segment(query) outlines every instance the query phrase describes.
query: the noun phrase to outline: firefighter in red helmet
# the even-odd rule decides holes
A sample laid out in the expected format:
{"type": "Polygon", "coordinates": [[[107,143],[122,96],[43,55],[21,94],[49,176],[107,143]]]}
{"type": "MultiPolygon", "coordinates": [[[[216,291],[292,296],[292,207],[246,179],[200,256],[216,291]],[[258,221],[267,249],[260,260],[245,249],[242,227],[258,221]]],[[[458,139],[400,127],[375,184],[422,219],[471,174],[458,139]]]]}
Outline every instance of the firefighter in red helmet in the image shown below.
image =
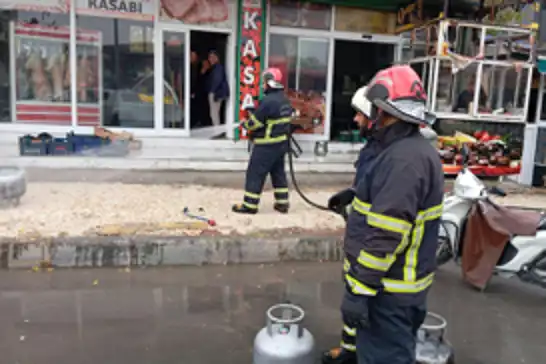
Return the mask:
{"type": "Polygon", "coordinates": [[[263,75],[264,91],[265,95],[256,110],[248,109],[249,118],[243,122],[243,127],[251,132],[251,139],[253,146],[249,163],[247,168],[245,186],[245,192],[242,204],[233,205],[232,210],[237,213],[257,214],[261,195],[267,174],[271,176],[275,199],[274,209],[281,213],[287,213],[289,208],[288,184],[285,168],[285,156],[289,148],[289,139],[293,110],[290,102],[284,94],[284,87],[282,83],[282,72],[276,68],[269,68],[264,71],[263,75]]]}
{"type": "Polygon", "coordinates": [[[376,144],[375,157],[356,182],[344,240],[345,261],[344,274],[345,291],[342,302],[341,310],[344,323],[356,332],[356,359],[359,364],[415,364],[416,334],[426,315],[426,296],[434,278],[435,256],[442,205],[444,181],[441,163],[436,150],[419,132],[420,125],[433,123],[434,118],[425,111],[426,96],[420,77],[408,66],[393,66],[377,73],[368,86],[365,96],[372,104],[369,127],[376,144]]]}

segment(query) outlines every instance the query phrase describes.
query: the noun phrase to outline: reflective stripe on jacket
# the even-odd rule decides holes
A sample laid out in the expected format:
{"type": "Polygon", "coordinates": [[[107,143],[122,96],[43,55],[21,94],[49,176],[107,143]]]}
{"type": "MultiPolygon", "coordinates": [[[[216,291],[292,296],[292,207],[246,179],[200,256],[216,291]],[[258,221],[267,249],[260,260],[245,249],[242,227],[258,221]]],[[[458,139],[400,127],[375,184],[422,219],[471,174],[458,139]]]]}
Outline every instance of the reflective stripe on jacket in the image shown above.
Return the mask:
{"type": "Polygon", "coordinates": [[[435,257],[440,219],[442,212],[443,190],[443,171],[438,153],[420,134],[417,127],[400,122],[381,130],[378,134],[379,152],[357,181],[356,194],[348,220],[344,244],[346,254],[345,271],[345,281],[348,287],[354,294],[375,295],[380,291],[410,295],[426,291],[433,281],[435,266],[435,257]]]}
{"type": "Polygon", "coordinates": [[[255,111],[250,110],[248,119],[243,122],[243,127],[252,132],[252,140],[254,144],[274,144],[283,142],[288,140],[288,135],[290,131],[293,110],[289,101],[284,94],[284,90],[268,90],[255,111]]]}

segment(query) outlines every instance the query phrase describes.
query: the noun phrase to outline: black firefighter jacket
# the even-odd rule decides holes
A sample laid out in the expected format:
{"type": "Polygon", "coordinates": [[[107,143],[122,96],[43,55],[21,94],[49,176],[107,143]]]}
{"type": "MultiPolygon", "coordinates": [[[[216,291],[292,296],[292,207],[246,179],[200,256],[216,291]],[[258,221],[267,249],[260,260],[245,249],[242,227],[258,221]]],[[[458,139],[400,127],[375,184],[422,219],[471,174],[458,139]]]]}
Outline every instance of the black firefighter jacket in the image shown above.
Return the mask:
{"type": "Polygon", "coordinates": [[[260,102],[256,110],[249,110],[249,118],[243,122],[243,127],[251,132],[251,138],[254,144],[258,145],[269,144],[276,144],[284,142],[288,140],[288,136],[290,132],[293,109],[288,99],[284,94],[283,89],[270,89],[266,91],[265,95],[260,102]]]}
{"type": "Polygon", "coordinates": [[[355,196],[347,223],[344,245],[346,256],[344,267],[344,275],[346,286],[353,294],[374,296],[382,292],[402,295],[411,302],[426,296],[426,292],[432,283],[436,266],[435,259],[444,188],[443,170],[438,153],[430,143],[424,139],[415,126],[402,122],[398,122],[379,131],[377,135],[377,154],[360,178],[355,188],[355,196]]]}

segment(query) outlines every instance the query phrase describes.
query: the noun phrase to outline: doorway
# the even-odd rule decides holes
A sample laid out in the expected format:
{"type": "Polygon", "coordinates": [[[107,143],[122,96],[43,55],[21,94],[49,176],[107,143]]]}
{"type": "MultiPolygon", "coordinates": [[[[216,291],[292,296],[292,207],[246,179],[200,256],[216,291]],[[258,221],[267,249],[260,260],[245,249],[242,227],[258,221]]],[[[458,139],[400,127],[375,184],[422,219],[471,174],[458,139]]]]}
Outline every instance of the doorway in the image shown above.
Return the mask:
{"type": "Polygon", "coordinates": [[[335,51],[331,122],[330,130],[331,140],[344,141],[354,140],[353,135],[353,131],[358,129],[355,123],[353,122],[354,112],[351,105],[351,99],[355,91],[368,83],[376,72],[391,65],[394,60],[395,45],[387,43],[376,43],[357,41],[335,40],[335,51]]]}
{"type": "Polygon", "coordinates": [[[217,32],[191,31],[190,34],[190,92],[191,96],[190,103],[190,127],[192,136],[211,138],[225,136],[226,113],[227,103],[230,98],[219,101],[209,98],[210,87],[214,84],[218,85],[222,82],[226,82],[228,89],[230,80],[227,62],[227,58],[228,35],[217,32]],[[213,50],[218,59],[219,67],[223,68],[223,71],[217,71],[213,70],[209,61],[209,55],[213,50]]]}

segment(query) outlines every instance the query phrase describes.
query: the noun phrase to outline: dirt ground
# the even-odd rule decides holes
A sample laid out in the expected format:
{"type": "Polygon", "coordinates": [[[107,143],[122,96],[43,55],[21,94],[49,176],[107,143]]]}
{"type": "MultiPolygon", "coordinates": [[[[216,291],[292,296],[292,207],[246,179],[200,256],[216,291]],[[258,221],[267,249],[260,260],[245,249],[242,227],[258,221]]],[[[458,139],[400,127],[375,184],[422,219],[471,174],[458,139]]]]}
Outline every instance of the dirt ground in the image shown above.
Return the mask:
{"type": "MultiPolygon", "coordinates": [[[[291,210],[287,216],[273,211],[273,194],[271,190],[265,191],[262,197],[259,214],[253,216],[239,215],[231,212],[231,204],[241,202],[243,195],[241,190],[193,185],[147,185],[112,183],[57,183],[35,182],[28,184],[28,189],[19,206],[0,210],[0,237],[35,238],[57,236],[150,234],[201,235],[204,229],[220,234],[248,234],[266,231],[277,232],[285,230],[314,231],[335,231],[344,228],[344,220],[335,214],[318,210],[309,206],[295,193],[291,192],[291,210]],[[184,206],[193,213],[205,216],[218,222],[216,227],[209,228],[183,215],[184,206]]],[[[511,194],[507,197],[496,199],[503,204],[546,209],[546,194],[527,193],[523,194],[511,194]]],[[[336,189],[332,187],[324,187],[317,190],[307,190],[309,198],[320,204],[326,204],[328,198],[336,189]]]]}

